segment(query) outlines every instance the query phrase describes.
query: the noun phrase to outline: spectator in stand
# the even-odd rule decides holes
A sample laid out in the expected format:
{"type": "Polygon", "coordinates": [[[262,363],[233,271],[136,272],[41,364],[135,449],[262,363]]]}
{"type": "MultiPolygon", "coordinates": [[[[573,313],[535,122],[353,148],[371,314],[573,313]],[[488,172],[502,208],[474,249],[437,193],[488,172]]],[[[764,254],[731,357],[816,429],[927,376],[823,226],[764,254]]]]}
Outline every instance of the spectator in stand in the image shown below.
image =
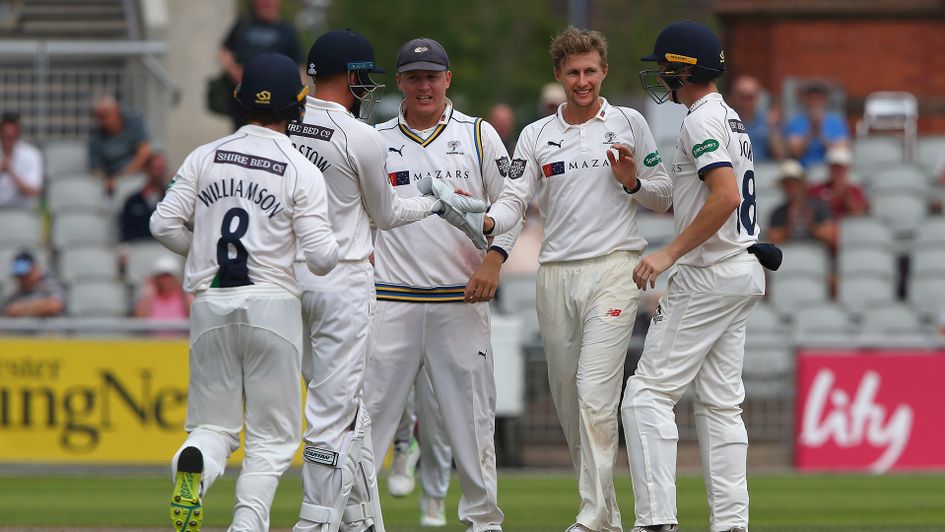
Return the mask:
{"type": "MultiPolygon", "coordinates": [[[[269,52],[280,53],[293,59],[297,64],[301,64],[303,58],[296,30],[287,22],[281,18],[280,9],[281,0],[251,0],[250,17],[239,17],[231,28],[224,41],[218,55],[220,65],[234,89],[242,79],[243,65],[257,55],[269,52]]],[[[240,109],[235,99],[230,99],[230,116],[235,130],[245,124],[245,111],[240,109]]]]}
{"type": "Polygon", "coordinates": [[[867,214],[869,208],[866,196],[861,188],[850,180],[849,174],[852,161],[852,152],[846,145],[835,145],[828,150],[826,158],[829,170],[828,179],[823,183],[814,186],[809,190],[812,196],[825,202],[830,208],[835,219],[839,219],[845,216],[855,216],[867,214]]]}
{"type": "Polygon", "coordinates": [[[122,176],[142,172],[150,154],[150,146],[147,130],[143,119],[140,115],[121,109],[117,101],[112,96],[101,96],[93,103],[93,114],[96,125],[91,134],[89,142],[89,152],[90,170],[105,177],[105,191],[109,196],[113,193],[117,179],[122,176]]]}
{"type": "Polygon", "coordinates": [[[818,81],[811,81],[803,87],[801,95],[805,110],[788,121],[786,128],[787,132],[788,156],[798,160],[805,168],[824,163],[827,151],[832,146],[842,144],[849,145],[850,137],[846,121],[840,114],[828,110],[829,98],[829,88],[825,83],[818,81]]]}
{"type": "Polygon", "coordinates": [[[18,317],[48,317],[63,314],[65,307],[65,292],[62,286],[52,275],[43,272],[32,253],[28,251],[22,251],[15,256],[12,263],[11,271],[17,281],[17,290],[3,303],[2,312],[3,316],[18,317]]]}
{"type": "Polygon", "coordinates": [[[490,108],[486,121],[495,128],[507,150],[511,153],[514,151],[516,140],[516,121],[514,111],[507,103],[497,103],[490,108]]]}
{"type": "Polygon", "coordinates": [[[18,115],[14,113],[4,113],[0,119],[0,208],[7,207],[35,207],[39,195],[42,189],[43,179],[43,161],[40,151],[35,147],[21,140],[20,141],[21,129],[18,115]]]}
{"type": "Polygon", "coordinates": [[[141,294],[136,303],[134,313],[134,317],[158,321],[171,321],[186,320],[189,316],[190,307],[193,297],[183,290],[180,278],[181,270],[181,264],[172,256],[162,256],[155,263],[150,276],[143,284],[141,294]]]}
{"type": "Polygon", "coordinates": [[[148,159],[146,167],[147,181],[141,189],[128,197],[123,206],[119,219],[121,242],[127,242],[153,239],[149,227],[149,220],[157,205],[163,198],[167,187],[167,163],[165,154],[161,152],[153,152],[148,159]]]}
{"type": "Polygon", "coordinates": [[[762,107],[761,98],[763,90],[758,80],[752,76],[742,75],[735,79],[732,86],[731,106],[735,109],[746,128],[752,147],[753,161],[756,163],[784,159],[784,141],[781,134],[780,111],[776,105],[766,109],[762,107]]]}
{"type": "Polygon", "coordinates": [[[788,159],[782,162],[780,170],[780,182],[786,201],[774,210],[771,216],[767,236],[772,243],[782,243],[787,241],[814,240],[826,244],[831,251],[835,248],[837,237],[837,227],[832,217],[829,206],[823,201],[808,194],[803,167],[796,161],[788,159]]]}
{"type": "Polygon", "coordinates": [[[556,113],[560,105],[566,101],[566,94],[563,88],[559,82],[547,82],[542,88],[539,101],[538,117],[542,118],[556,113]]]}

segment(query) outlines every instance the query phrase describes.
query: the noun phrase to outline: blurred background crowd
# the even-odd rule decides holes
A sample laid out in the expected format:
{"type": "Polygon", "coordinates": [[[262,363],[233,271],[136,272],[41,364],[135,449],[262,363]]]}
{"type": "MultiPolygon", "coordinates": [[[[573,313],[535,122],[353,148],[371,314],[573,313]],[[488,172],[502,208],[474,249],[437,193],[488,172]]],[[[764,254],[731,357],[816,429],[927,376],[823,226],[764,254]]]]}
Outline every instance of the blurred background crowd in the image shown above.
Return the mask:
{"type": "MultiPolygon", "coordinates": [[[[891,341],[914,345],[936,345],[945,334],[945,73],[934,51],[945,49],[945,6],[934,0],[793,1],[687,0],[527,0],[497,4],[489,0],[418,2],[303,0],[101,0],[96,2],[9,0],[0,2],[0,306],[4,331],[46,331],[49,322],[14,322],[26,318],[136,318],[174,324],[185,333],[189,296],[181,290],[181,261],[152,241],[147,222],[180,161],[190,150],[241,125],[229,98],[247,60],[263,51],[279,51],[300,61],[316,36],[329,29],[351,26],[374,41],[380,66],[392,67],[396,50],[406,40],[423,34],[442,42],[453,59],[451,97],[458,107],[484,117],[495,126],[512,153],[520,128],[555,111],[565,95],[553,77],[547,48],[552,36],[568,23],[601,30],[610,42],[610,69],[601,93],[613,103],[638,108],[650,122],[666,165],[685,109],[669,104],[657,108],[644,96],[638,82],[639,60],[664,24],[686,18],[711,24],[722,34],[728,70],[721,91],[740,115],[751,138],[756,177],[756,216],[766,239],[783,245],[784,268],[770,279],[767,299],[749,323],[746,383],[761,397],[780,397],[789,386],[792,345],[814,338],[843,345],[873,345],[891,341]]],[[[542,364],[534,308],[534,277],[542,231],[538,208],[532,208],[520,240],[504,268],[496,311],[521,318],[528,363],[542,364]]],[[[666,244],[674,235],[673,217],[641,212],[639,225],[652,250],[666,244]]],[[[387,92],[373,119],[380,122],[397,114],[400,99],[392,74],[387,74],[387,92]]],[[[657,290],[639,316],[631,360],[656,304],[657,290]]],[[[552,410],[547,419],[549,439],[559,438],[552,410]]],[[[539,398],[540,379],[527,389],[531,399],[539,398]]]]}

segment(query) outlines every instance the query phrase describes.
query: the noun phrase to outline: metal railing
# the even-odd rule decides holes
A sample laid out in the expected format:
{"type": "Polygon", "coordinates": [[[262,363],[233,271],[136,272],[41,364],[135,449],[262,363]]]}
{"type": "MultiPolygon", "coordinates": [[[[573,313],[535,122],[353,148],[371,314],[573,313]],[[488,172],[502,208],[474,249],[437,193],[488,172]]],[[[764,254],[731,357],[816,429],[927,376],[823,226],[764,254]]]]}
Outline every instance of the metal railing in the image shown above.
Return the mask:
{"type": "Polygon", "coordinates": [[[22,116],[25,136],[39,143],[60,139],[83,139],[88,136],[91,125],[91,105],[96,96],[107,94],[115,96],[123,105],[144,114],[152,138],[166,138],[166,111],[179,100],[180,90],[157,58],[167,53],[167,43],[152,41],[68,41],[46,40],[0,40],[0,109],[19,111],[22,116]]]}

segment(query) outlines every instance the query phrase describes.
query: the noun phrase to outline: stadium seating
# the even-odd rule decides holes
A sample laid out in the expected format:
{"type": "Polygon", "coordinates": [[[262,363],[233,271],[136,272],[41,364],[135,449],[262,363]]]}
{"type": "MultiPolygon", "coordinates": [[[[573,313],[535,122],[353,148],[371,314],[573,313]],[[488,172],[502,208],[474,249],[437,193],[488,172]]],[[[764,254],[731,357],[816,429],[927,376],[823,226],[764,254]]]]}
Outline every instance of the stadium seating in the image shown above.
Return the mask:
{"type": "Polygon", "coordinates": [[[662,246],[670,242],[675,236],[675,223],[672,215],[650,214],[639,214],[639,210],[636,220],[639,232],[647,241],[650,247],[655,247],[662,246]]]}
{"type": "Polygon", "coordinates": [[[67,299],[67,309],[69,314],[73,316],[92,317],[122,317],[130,314],[130,308],[127,290],[124,284],[117,281],[93,281],[77,283],[70,287],[67,299]]]}
{"type": "Polygon", "coordinates": [[[88,147],[83,141],[52,141],[47,143],[43,150],[45,158],[45,172],[50,179],[65,174],[73,174],[88,171],[88,147]]]}
{"type": "Polygon", "coordinates": [[[856,172],[871,178],[877,169],[883,166],[889,166],[903,161],[903,147],[900,140],[891,136],[858,137],[853,145],[853,167],[856,172]]]}
{"type": "Polygon", "coordinates": [[[104,211],[107,204],[102,181],[88,176],[78,176],[49,182],[47,189],[47,205],[51,213],[55,215],[71,211],[104,211]]]}
{"type": "MultiPolygon", "coordinates": [[[[179,256],[168,250],[155,241],[146,241],[144,242],[136,242],[125,245],[125,250],[127,257],[125,276],[126,282],[133,287],[137,286],[149,276],[153,267],[161,257],[169,256],[177,260],[183,265],[184,258],[179,256]]],[[[504,279],[503,281],[503,291],[504,289],[504,279]]]]}
{"type": "Polygon", "coordinates": [[[894,280],[884,275],[866,274],[853,274],[839,277],[839,302],[849,311],[855,313],[861,313],[875,305],[884,305],[896,301],[894,280]]]}
{"type": "Polygon", "coordinates": [[[945,248],[933,248],[917,249],[912,256],[911,271],[913,274],[921,276],[935,275],[945,277],[945,248]]]}
{"type": "Polygon", "coordinates": [[[830,268],[830,260],[827,250],[823,245],[815,243],[796,242],[798,243],[786,243],[780,246],[783,254],[783,262],[778,272],[778,276],[789,276],[793,274],[798,274],[825,281],[830,268]]]}
{"type": "Polygon", "coordinates": [[[794,325],[795,339],[803,339],[821,336],[841,336],[852,335],[856,330],[855,324],[845,310],[834,303],[824,303],[809,306],[795,316],[794,325]]]}
{"type": "Polygon", "coordinates": [[[42,221],[39,215],[30,209],[1,209],[0,214],[0,247],[8,247],[36,245],[42,243],[42,221]]]}
{"type": "Polygon", "coordinates": [[[882,169],[875,172],[871,178],[868,191],[871,198],[890,193],[910,193],[918,195],[926,194],[929,179],[926,171],[917,165],[900,165],[882,169]]]}
{"type": "Polygon", "coordinates": [[[116,180],[115,187],[110,204],[110,208],[114,213],[119,213],[128,197],[142,188],[146,180],[146,175],[140,173],[124,176],[116,180]]]}
{"type": "Polygon", "coordinates": [[[827,301],[828,297],[827,290],[827,285],[824,279],[809,276],[805,274],[783,274],[779,272],[769,277],[769,302],[781,312],[787,314],[792,314],[806,308],[808,305],[827,301]]]}
{"type": "Polygon", "coordinates": [[[871,274],[886,277],[892,281],[897,276],[895,257],[885,248],[860,247],[856,248],[844,248],[838,256],[838,274],[841,278],[859,274],[871,274]]]}
{"type": "Polygon", "coordinates": [[[922,336],[925,332],[919,314],[910,306],[900,303],[893,303],[868,309],[862,313],[861,324],[861,330],[863,334],[888,336],[909,337],[922,336]]]}
{"type": "Polygon", "coordinates": [[[93,213],[79,212],[67,213],[56,215],[53,222],[52,243],[56,250],[61,250],[72,246],[95,245],[105,245],[113,242],[112,233],[114,229],[114,223],[113,218],[93,213]]]}
{"type": "Polygon", "coordinates": [[[924,195],[899,192],[879,195],[872,198],[872,210],[874,215],[884,220],[891,228],[897,237],[908,237],[912,235],[925,219],[928,208],[924,195]]]}
{"type": "Polygon", "coordinates": [[[912,274],[909,280],[909,286],[907,292],[907,297],[910,304],[924,313],[938,319],[945,311],[945,276],[939,275],[924,275],[912,274]]]}
{"type": "Polygon", "coordinates": [[[866,246],[876,248],[882,248],[890,250],[895,246],[892,232],[888,225],[874,217],[860,216],[858,217],[845,217],[840,219],[839,238],[839,247],[841,251],[849,248],[866,246]]]}
{"type": "Polygon", "coordinates": [[[945,216],[932,216],[926,218],[921,225],[917,228],[914,241],[914,245],[916,249],[931,248],[945,249],[945,216]]]}
{"type": "Polygon", "coordinates": [[[67,249],[59,255],[59,277],[62,282],[68,284],[89,281],[114,281],[118,279],[118,261],[114,246],[97,246],[81,248],[67,249]]]}
{"type": "Polygon", "coordinates": [[[776,336],[782,335],[786,332],[787,328],[785,321],[775,308],[768,304],[764,303],[759,303],[752,312],[749,317],[746,325],[748,338],[753,338],[757,335],[776,336]]]}
{"type": "Polygon", "coordinates": [[[920,163],[931,173],[941,170],[942,166],[945,165],[945,136],[927,136],[919,140],[918,157],[920,163]]]}

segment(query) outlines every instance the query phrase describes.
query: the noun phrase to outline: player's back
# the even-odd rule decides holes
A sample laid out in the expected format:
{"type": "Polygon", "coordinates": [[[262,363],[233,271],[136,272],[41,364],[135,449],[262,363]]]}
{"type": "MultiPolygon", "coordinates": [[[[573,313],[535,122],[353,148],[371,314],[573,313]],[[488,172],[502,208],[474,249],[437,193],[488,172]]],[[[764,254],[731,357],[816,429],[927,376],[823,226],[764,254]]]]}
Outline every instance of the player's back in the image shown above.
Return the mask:
{"type": "Polygon", "coordinates": [[[677,263],[698,266],[709,266],[738,253],[757,242],[761,227],[757,224],[755,186],[751,144],[746,130],[737,113],[727,105],[719,93],[712,93],[695,102],[683,122],[680,139],[672,158],[673,200],[677,235],[690,225],[709,197],[709,188],[702,180],[703,174],[719,167],[732,167],[742,200],[740,204],[716,234],[681,258],[677,263]]]}
{"type": "Polygon", "coordinates": [[[193,243],[187,259],[185,281],[186,287],[190,292],[210,287],[233,287],[264,283],[276,284],[298,295],[299,288],[291,269],[296,256],[296,240],[293,223],[298,203],[308,204],[322,177],[316,168],[292,149],[292,145],[286,136],[262,127],[250,125],[225,138],[197,149],[185,161],[174,182],[174,187],[192,187],[195,198],[193,216],[193,243]]]}
{"type": "Polygon", "coordinates": [[[339,103],[308,97],[303,121],[289,124],[288,135],[297,151],[322,171],[327,186],[329,218],[340,249],[339,260],[354,261],[367,259],[373,248],[371,240],[371,220],[362,200],[362,192],[358,164],[358,153],[362,150],[370,149],[376,135],[374,129],[356,118],[339,103]]]}

